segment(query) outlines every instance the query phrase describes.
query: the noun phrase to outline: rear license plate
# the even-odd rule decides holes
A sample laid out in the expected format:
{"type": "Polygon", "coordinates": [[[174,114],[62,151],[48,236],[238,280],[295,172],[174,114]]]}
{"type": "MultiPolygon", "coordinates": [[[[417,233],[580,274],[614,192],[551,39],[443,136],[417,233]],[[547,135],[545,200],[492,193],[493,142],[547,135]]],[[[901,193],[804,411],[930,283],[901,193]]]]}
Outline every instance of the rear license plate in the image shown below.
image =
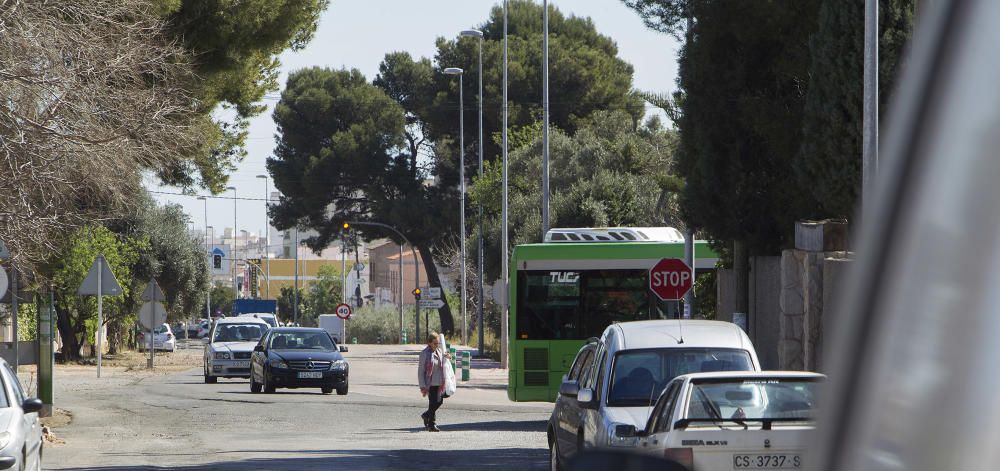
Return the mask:
{"type": "Polygon", "coordinates": [[[792,469],[800,469],[801,465],[801,459],[799,455],[795,454],[733,454],[733,469],[746,470],[792,469]]]}
{"type": "Polygon", "coordinates": [[[234,363],[234,367],[239,368],[249,368],[250,366],[250,362],[248,361],[238,361],[234,363]]]}
{"type": "Polygon", "coordinates": [[[154,348],[162,348],[163,346],[163,342],[154,342],[154,348]]]}
{"type": "Polygon", "coordinates": [[[320,379],[324,376],[322,372],[298,372],[297,377],[301,379],[320,379]]]}

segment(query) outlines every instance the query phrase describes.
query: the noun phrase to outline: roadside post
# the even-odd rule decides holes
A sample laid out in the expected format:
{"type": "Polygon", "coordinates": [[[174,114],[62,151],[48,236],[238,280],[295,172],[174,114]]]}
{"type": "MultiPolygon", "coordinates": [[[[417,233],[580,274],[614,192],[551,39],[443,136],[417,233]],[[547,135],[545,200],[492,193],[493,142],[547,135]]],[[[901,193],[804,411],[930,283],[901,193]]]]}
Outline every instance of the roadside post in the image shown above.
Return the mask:
{"type": "Polygon", "coordinates": [[[98,255],[90,268],[88,273],[78,290],[78,295],[84,296],[92,295],[97,297],[98,305],[98,313],[96,334],[97,358],[97,377],[100,378],[101,372],[103,337],[102,333],[103,325],[103,295],[119,296],[123,294],[123,290],[115,277],[103,255],[98,255]]]}
{"type": "Polygon", "coordinates": [[[148,344],[149,352],[149,357],[147,367],[151,369],[154,367],[155,347],[155,327],[166,321],[166,314],[165,307],[158,301],[166,299],[163,292],[154,279],[151,279],[140,298],[145,302],[140,311],[140,323],[149,330],[149,340],[148,344]],[[148,326],[143,322],[147,320],[149,321],[148,326]]]}
{"type": "Polygon", "coordinates": [[[54,350],[53,346],[55,317],[54,308],[54,291],[49,287],[47,295],[43,292],[38,297],[38,345],[39,349],[37,371],[37,391],[39,399],[44,403],[39,415],[43,417],[51,416],[54,402],[53,394],[54,350]]]}
{"type": "Polygon", "coordinates": [[[457,351],[455,347],[449,345],[448,350],[452,359],[451,365],[453,369],[453,373],[457,373],[457,366],[458,360],[457,351]]]}
{"type": "Polygon", "coordinates": [[[462,364],[462,374],[461,378],[463,382],[470,380],[471,360],[471,352],[467,351],[463,351],[461,356],[462,356],[461,362],[462,364]]]}

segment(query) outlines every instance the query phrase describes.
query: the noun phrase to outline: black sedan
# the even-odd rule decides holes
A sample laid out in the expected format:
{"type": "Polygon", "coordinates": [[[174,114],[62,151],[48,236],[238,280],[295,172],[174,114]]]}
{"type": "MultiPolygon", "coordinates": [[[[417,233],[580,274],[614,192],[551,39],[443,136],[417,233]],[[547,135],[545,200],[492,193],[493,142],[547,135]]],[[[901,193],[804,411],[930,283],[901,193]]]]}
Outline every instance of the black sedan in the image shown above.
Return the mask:
{"type": "Polygon", "coordinates": [[[252,393],[266,392],[271,394],[278,388],[320,388],[324,394],[330,394],[335,388],[338,395],[347,395],[348,389],[349,365],[340,353],[348,351],[345,346],[338,347],[327,332],[321,328],[279,327],[269,330],[255,348],[251,360],[250,388],[252,393]]]}

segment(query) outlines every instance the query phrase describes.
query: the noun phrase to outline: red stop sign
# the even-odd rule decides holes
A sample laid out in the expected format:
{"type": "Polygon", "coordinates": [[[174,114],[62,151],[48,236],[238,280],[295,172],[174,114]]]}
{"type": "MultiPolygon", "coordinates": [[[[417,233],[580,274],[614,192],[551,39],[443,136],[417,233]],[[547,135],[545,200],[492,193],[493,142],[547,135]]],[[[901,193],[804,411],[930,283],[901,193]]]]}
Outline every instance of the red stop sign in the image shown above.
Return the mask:
{"type": "Polygon", "coordinates": [[[649,288],[662,300],[680,300],[691,289],[693,282],[691,269],[683,260],[674,258],[666,258],[661,260],[649,270],[649,288]]]}

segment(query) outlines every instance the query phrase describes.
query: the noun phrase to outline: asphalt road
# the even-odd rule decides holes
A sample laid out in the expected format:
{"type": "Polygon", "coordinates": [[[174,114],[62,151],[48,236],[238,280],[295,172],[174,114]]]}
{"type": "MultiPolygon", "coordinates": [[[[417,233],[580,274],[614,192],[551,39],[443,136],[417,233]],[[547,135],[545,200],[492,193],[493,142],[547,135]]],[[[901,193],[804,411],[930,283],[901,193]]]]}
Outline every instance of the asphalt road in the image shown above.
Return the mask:
{"type": "MultiPolygon", "coordinates": [[[[45,448],[44,469],[132,470],[136,469],[289,470],[332,469],[548,469],[544,427],[552,405],[508,402],[505,392],[505,373],[499,370],[473,369],[473,382],[460,384],[458,393],[447,401],[437,416],[442,433],[423,432],[419,415],[427,406],[416,387],[416,347],[352,346],[347,356],[352,368],[349,396],[323,395],[317,390],[280,390],[275,395],[251,394],[246,380],[222,380],[216,385],[203,384],[200,368],[166,366],[154,372],[106,367],[102,378],[97,380],[93,367],[61,368],[56,375],[56,406],[73,414],[72,423],[53,432],[66,443],[45,448]]],[[[191,356],[189,365],[201,361],[195,350],[175,354],[191,356]]]]}

